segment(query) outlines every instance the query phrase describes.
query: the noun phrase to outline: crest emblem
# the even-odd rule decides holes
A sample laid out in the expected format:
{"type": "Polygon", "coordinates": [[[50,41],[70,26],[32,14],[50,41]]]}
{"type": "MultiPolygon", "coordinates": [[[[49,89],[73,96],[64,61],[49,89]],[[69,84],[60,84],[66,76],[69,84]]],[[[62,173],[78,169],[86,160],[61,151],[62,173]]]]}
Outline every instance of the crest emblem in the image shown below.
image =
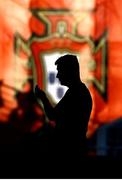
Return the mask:
{"type": "Polygon", "coordinates": [[[61,88],[61,87],[55,77],[56,75],[56,70],[54,67],[54,59],[60,55],[68,52],[77,55],[79,60],[81,72],[81,78],[85,83],[88,87],[92,84],[106,102],[107,98],[107,43],[106,39],[107,32],[104,32],[99,39],[95,40],[89,36],[90,37],[80,35],[78,32],[78,26],[80,22],[79,20],[76,20],[77,23],[72,23],[68,20],[72,15],[72,11],[67,9],[63,10],[62,9],[56,10],[51,10],[31,9],[34,18],[36,17],[43,28],[40,35],[33,33],[31,37],[27,42],[21,36],[17,34],[15,37],[15,49],[17,53],[20,47],[28,53],[30,53],[30,58],[33,65],[34,71],[34,78],[35,82],[39,84],[39,86],[51,94],[53,100],[58,102],[65,92],[65,88],[61,88]],[[57,89],[57,93],[53,90],[56,88],[57,89]],[[57,17],[57,21],[55,20],[57,17]]]}

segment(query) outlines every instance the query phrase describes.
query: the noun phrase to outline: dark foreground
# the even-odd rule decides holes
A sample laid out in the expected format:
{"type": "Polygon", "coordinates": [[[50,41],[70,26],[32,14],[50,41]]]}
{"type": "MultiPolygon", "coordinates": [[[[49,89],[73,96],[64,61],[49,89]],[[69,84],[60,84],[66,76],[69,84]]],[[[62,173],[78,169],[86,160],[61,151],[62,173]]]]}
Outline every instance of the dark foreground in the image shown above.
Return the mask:
{"type": "Polygon", "coordinates": [[[59,159],[58,156],[55,160],[53,157],[47,158],[41,154],[35,152],[21,153],[15,153],[11,152],[13,153],[5,153],[1,154],[0,159],[0,178],[6,178],[4,179],[14,178],[19,179],[17,178],[38,179],[53,179],[67,178],[74,179],[80,179],[84,178],[88,179],[97,178],[97,179],[102,178],[111,178],[109,179],[118,178],[122,178],[122,169],[121,167],[122,163],[122,159],[118,158],[116,159],[109,157],[88,157],[80,159],[77,161],[70,159],[71,160],[61,158],[61,155],[59,159]]]}

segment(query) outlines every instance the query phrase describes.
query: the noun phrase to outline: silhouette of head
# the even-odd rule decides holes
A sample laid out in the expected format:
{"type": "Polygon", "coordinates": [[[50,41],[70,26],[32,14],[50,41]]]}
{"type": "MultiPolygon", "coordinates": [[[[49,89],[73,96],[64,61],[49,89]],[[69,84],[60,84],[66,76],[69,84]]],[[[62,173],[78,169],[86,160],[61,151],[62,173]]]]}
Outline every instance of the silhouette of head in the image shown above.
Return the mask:
{"type": "Polygon", "coordinates": [[[57,65],[57,69],[58,73],[57,72],[57,77],[62,85],[65,85],[69,87],[70,86],[76,82],[80,80],[79,65],[77,57],[74,55],[67,54],[67,55],[62,56],[56,60],[55,65],[57,65]]]}

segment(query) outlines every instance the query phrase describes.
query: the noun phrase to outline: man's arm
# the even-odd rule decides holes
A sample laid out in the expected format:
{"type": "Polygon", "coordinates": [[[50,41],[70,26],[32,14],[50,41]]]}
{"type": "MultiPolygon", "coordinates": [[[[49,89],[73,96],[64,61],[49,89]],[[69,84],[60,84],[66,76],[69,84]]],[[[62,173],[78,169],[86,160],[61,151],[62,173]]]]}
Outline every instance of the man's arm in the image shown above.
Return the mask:
{"type": "Polygon", "coordinates": [[[35,94],[37,98],[38,98],[42,101],[44,108],[46,114],[50,120],[55,120],[55,116],[54,109],[51,104],[46,95],[44,91],[39,88],[38,85],[36,85],[35,90],[35,94]]]}

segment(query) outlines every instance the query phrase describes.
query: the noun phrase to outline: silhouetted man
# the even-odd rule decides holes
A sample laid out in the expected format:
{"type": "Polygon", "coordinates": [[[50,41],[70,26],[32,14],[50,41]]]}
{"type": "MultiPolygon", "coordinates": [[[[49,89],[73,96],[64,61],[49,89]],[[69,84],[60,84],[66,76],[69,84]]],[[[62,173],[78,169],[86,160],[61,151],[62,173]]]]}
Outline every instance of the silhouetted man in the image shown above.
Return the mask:
{"type": "Polygon", "coordinates": [[[50,120],[54,120],[56,123],[53,140],[52,146],[54,151],[56,155],[67,158],[78,158],[81,156],[79,155],[84,155],[86,148],[86,135],[87,127],[92,107],[92,101],[91,96],[88,89],[87,88],[84,83],[82,83],[80,79],[79,64],[76,56],[67,54],[63,56],[56,60],[55,65],[57,65],[57,77],[62,85],[68,86],[68,90],[58,104],[54,107],[51,105],[45,93],[36,86],[35,91],[36,96],[41,99],[44,106],[44,109],[46,114],[50,120]]]}

